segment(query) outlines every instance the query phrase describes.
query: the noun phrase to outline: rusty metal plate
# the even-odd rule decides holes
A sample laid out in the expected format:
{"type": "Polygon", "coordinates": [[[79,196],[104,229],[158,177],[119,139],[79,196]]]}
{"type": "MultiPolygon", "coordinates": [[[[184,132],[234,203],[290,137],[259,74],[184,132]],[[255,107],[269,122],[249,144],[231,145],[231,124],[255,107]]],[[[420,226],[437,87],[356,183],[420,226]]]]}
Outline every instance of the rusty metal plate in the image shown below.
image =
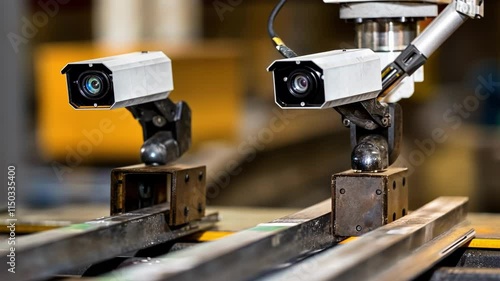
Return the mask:
{"type": "Polygon", "coordinates": [[[404,216],[408,213],[408,183],[406,178],[407,168],[389,168],[385,172],[377,173],[362,173],[351,170],[333,175],[332,180],[332,225],[333,235],[337,237],[359,236],[404,216]]]}
{"type": "Polygon", "coordinates": [[[192,167],[180,165],[170,166],[152,166],[138,165],[114,169],[111,173],[111,215],[119,214],[163,203],[170,203],[170,208],[168,218],[168,224],[171,226],[181,225],[197,219],[201,219],[205,215],[206,201],[206,166],[198,166],[192,167]]]}

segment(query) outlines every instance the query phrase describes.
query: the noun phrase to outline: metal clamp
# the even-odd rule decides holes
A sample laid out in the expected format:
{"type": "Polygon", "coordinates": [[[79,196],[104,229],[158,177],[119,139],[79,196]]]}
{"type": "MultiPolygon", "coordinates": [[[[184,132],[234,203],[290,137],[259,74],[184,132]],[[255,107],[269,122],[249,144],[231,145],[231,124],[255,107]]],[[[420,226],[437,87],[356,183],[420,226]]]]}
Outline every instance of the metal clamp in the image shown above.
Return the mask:
{"type": "Polygon", "coordinates": [[[179,226],[205,217],[206,199],[206,166],[182,166],[184,165],[154,166],[137,165],[128,167],[114,168],[111,174],[111,215],[117,215],[164,203],[168,203],[170,207],[168,212],[167,223],[170,226],[179,226]]]}
{"type": "Polygon", "coordinates": [[[484,0],[456,0],[456,9],[458,12],[468,16],[474,19],[479,18],[483,18],[484,16],[484,0]]]}

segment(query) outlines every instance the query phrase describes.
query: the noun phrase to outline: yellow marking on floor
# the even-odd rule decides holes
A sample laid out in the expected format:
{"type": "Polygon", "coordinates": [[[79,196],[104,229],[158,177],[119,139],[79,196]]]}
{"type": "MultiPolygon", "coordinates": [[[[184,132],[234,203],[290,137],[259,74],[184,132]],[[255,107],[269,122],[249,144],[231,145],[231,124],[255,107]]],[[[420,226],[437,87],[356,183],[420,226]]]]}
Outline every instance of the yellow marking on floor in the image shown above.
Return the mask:
{"type": "Polygon", "coordinates": [[[196,241],[201,242],[207,242],[217,240],[232,234],[235,232],[225,231],[204,231],[206,232],[202,232],[192,235],[191,237],[195,239],[196,241]]]}
{"type": "Polygon", "coordinates": [[[478,238],[474,238],[474,239],[469,242],[469,243],[465,245],[465,247],[472,248],[492,249],[500,249],[500,239],[496,239],[478,238]]]}
{"type": "Polygon", "coordinates": [[[350,237],[338,243],[339,244],[346,244],[355,240],[359,238],[357,237],[350,237]]]}

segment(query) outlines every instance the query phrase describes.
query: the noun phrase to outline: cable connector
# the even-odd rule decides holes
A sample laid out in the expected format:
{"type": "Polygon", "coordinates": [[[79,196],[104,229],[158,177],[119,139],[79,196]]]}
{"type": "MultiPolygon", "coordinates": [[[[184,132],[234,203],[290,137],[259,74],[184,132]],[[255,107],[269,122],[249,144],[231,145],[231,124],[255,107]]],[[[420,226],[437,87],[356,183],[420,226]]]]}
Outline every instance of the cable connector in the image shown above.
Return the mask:
{"type": "Polygon", "coordinates": [[[473,19],[479,19],[484,17],[484,0],[456,0],[456,8],[457,12],[458,12],[467,16],[468,16],[473,19]]]}
{"type": "Polygon", "coordinates": [[[286,58],[291,58],[299,56],[291,49],[292,48],[287,47],[281,39],[282,38],[277,37],[273,37],[272,40],[275,44],[277,50],[286,58]]]}

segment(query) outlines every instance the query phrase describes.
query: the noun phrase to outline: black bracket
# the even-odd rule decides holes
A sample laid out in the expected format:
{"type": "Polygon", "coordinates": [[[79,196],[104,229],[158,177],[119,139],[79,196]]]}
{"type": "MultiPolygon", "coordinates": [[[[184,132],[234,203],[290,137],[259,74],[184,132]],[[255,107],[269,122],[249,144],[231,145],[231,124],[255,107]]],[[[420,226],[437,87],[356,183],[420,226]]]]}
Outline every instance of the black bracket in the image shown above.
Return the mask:
{"type": "Polygon", "coordinates": [[[191,111],[188,105],[183,101],[175,103],[168,99],[156,101],[133,106],[127,108],[142,127],[144,142],[140,150],[141,156],[141,161],[147,165],[163,165],[174,161],[181,157],[191,146],[191,111]]]}
{"type": "Polygon", "coordinates": [[[352,111],[345,115],[340,111],[343,117],[344,125],[350,128],[350,139],[352,148],[351,161],[351,166],[353,170],[363,171],[367,172],[382,171],[386,169],[396,161],[400,153],[400,148],[402,140],[402,125],[403,117],[402,110],[399,104],[395,103],[384,106],[384,121],[379,120],[384,124],[389,126],[371,125],[374,121],[370,124],[371,119],[366,119],[358,120],[364,122],[353,122],[349,117],[359,110],[359,105],[353,104],[352,111]]]}
{"type": "Polygon", "coordinates": [[[391,119],[389,109],[387,106],[381,103],[376,99],[372,99],[368,100],[344,105],[333,108],[343,116],[344,125],[347,119],[349,123],[353,123],[357,126],[369,130],[374,130],[381,127],[389,127],[391,119]]]}

